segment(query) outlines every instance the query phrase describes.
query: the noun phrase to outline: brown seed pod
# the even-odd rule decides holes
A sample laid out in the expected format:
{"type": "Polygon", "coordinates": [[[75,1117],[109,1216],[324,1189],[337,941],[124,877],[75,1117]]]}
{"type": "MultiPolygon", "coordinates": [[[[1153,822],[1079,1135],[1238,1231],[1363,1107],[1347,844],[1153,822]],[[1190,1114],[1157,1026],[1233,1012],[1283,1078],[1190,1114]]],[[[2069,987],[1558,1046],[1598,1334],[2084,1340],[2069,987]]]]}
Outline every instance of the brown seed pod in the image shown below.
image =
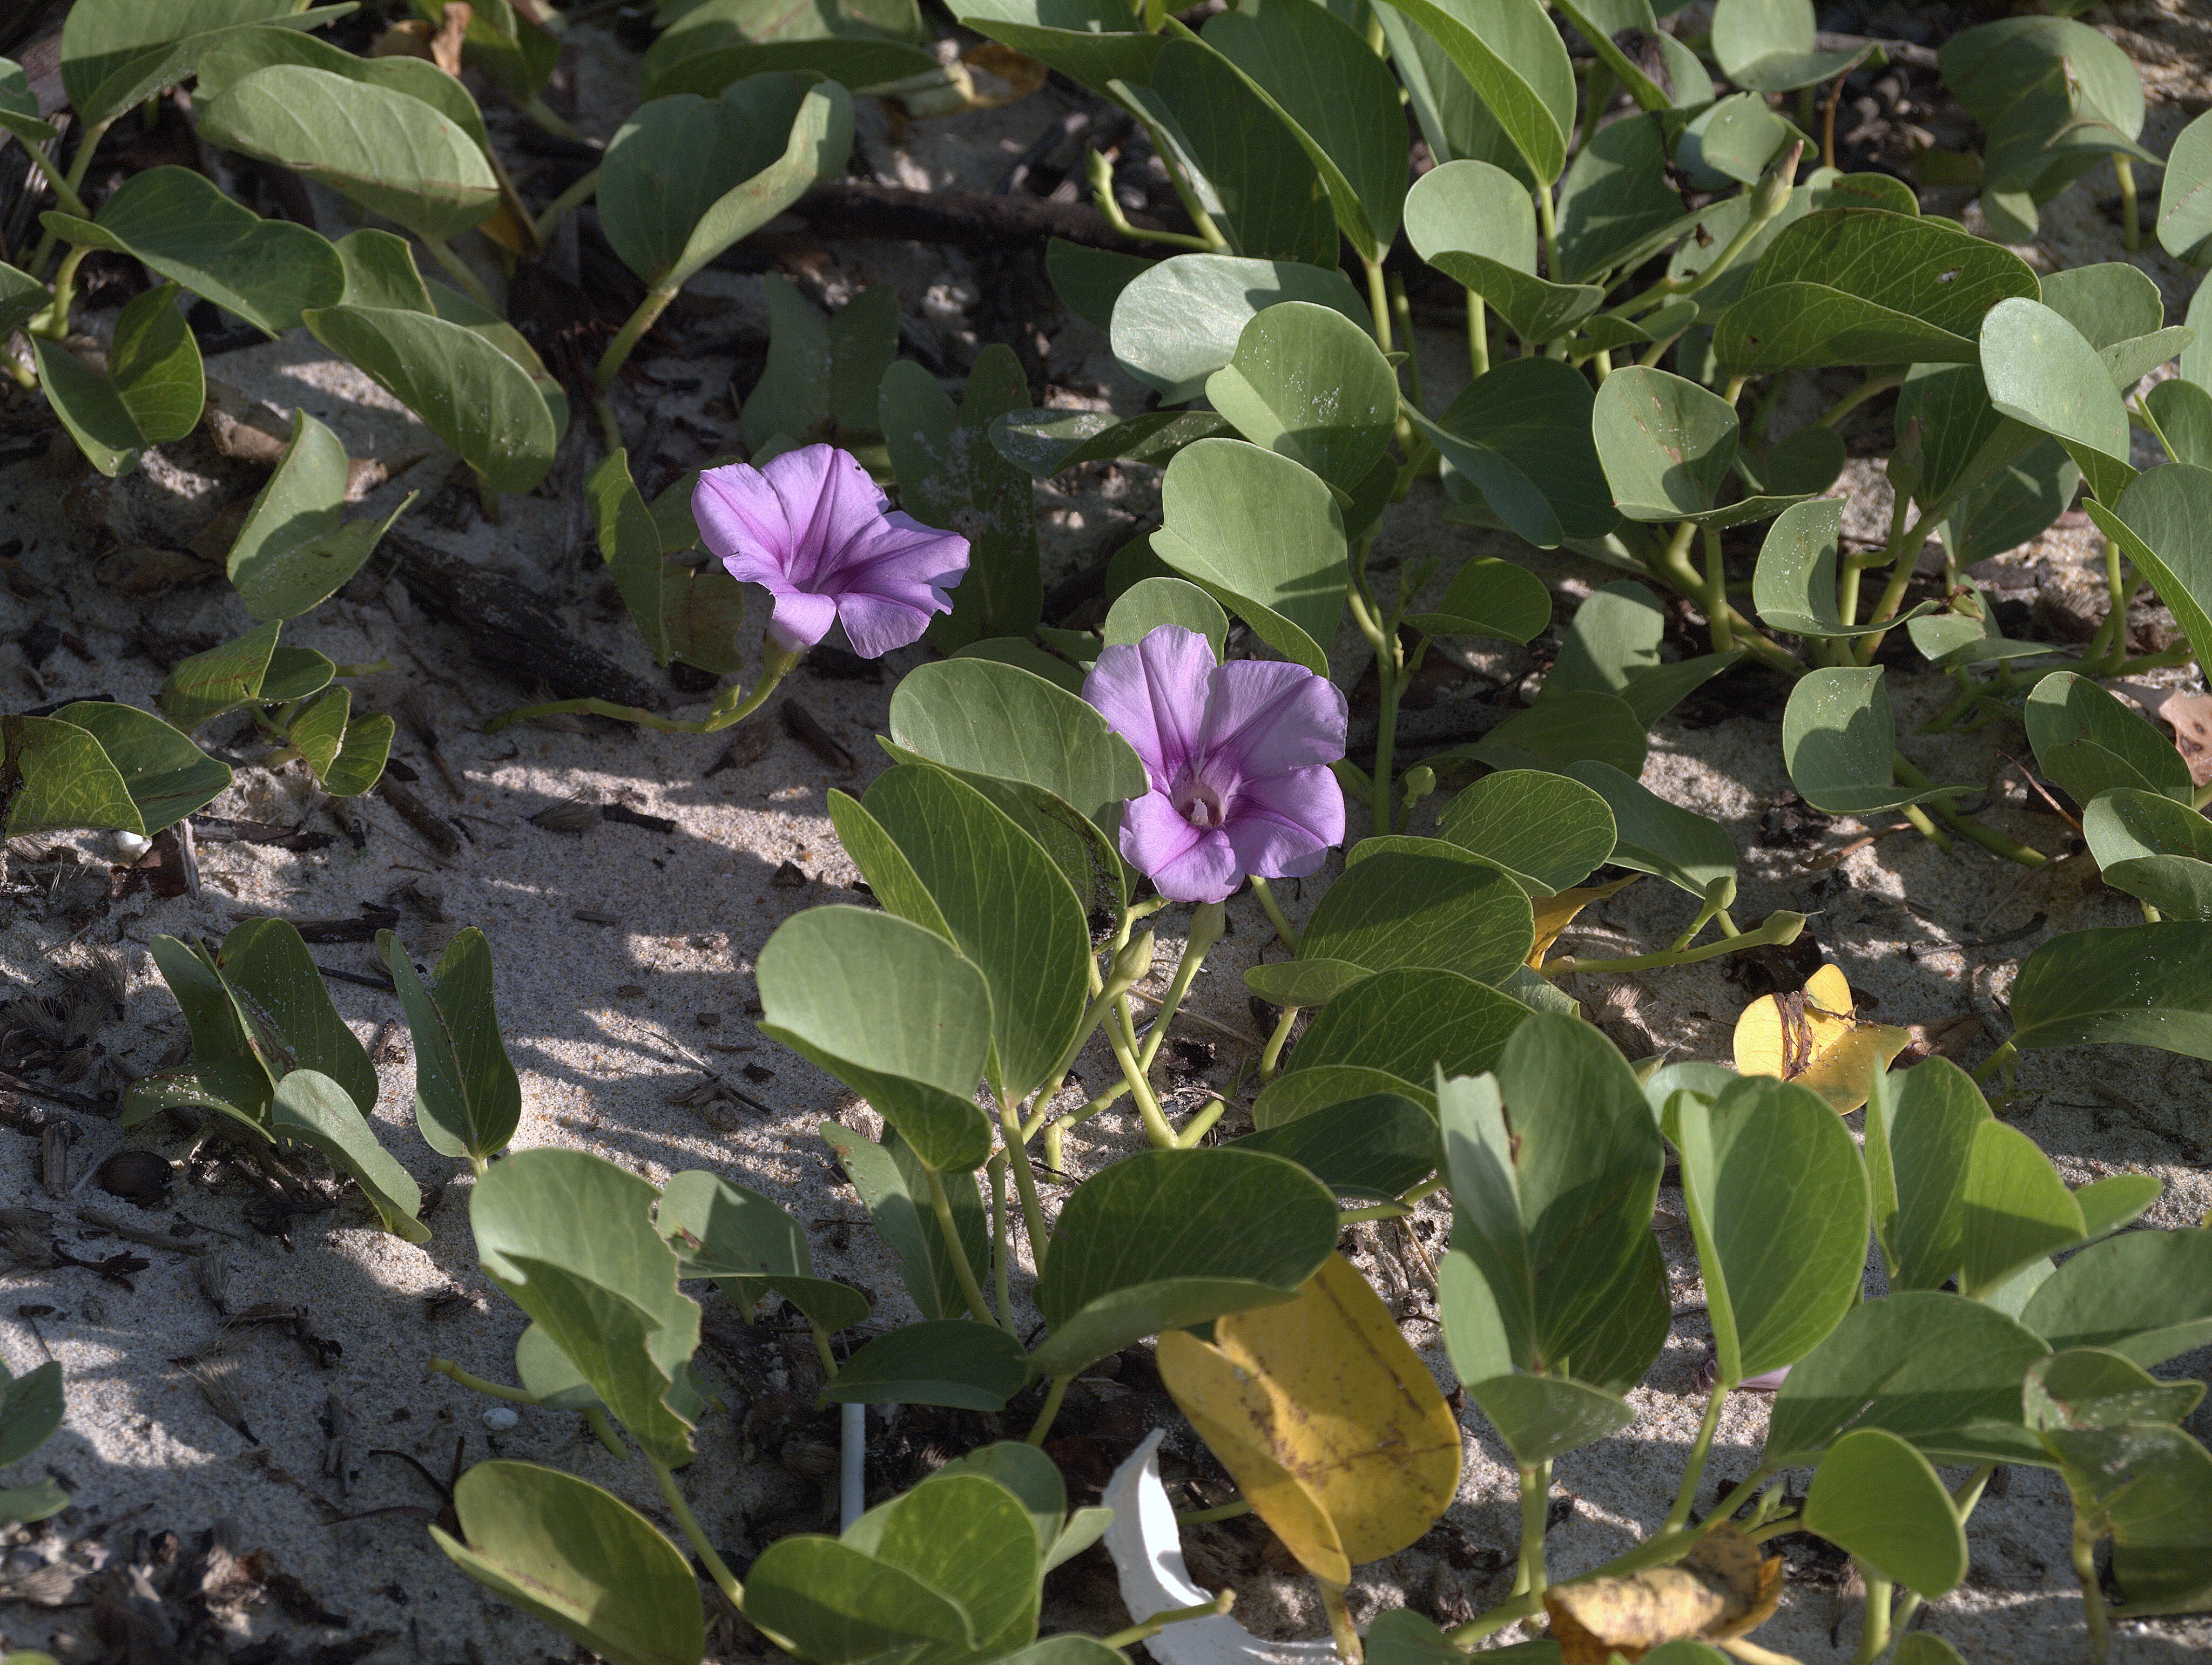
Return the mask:
{"type": "Polygon", "coordinates": [[[116,1153],[101,1164],[94,1180],[106,1193],[143,1208],[156,1207],[166,1197],[171,1179],[171,1164],[153,1153],[142,1150],[124,1150],[116,1153]]]}

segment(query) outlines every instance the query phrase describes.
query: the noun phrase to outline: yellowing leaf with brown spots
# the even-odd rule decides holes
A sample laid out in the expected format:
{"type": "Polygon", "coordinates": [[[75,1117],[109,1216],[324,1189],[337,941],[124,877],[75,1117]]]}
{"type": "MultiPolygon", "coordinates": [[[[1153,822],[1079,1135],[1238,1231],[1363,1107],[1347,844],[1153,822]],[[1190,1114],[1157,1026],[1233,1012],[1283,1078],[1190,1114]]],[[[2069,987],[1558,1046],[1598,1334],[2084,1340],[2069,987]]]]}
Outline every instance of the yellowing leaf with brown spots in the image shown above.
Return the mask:
{"type": "Polygon", "coordinates": [[[1866,1103],[1874,1071],[1886,1069],[1911,1038],[1905,1029],[1856,1020],[1848,981],[1839,968],[1830,963],[1816,972],[1800,992],[1765,996],[1748,1006],[1739,1019],[1734,1034],[1735,1061],[1740,1074],[1778,1076],[1818,1092],[1840,1114],[1856,1109],[1866,1103]]]}
{"type": "Polygon", "coordinates": [[[1614,1653],[1632,1662],[1663,1644],[1688,1638],[1715,1642],[1741,1636],[1770,1618],[1779,1602],[1782,1559],[1761,1557],[1758,1547],[1731,1523],[1723,1523],[1701,1538],[1680,1563],[1624,1577],[1591,1578],[1549,1589],[1544,1599],[1553,1636],[1561,1647],[1562,1665],[1603,1665],[1614,1653]]]}
{"type": "Polygon", "coordinates": [[[1565,889],[1547,897],[1531,899],[1535,929],[1534,940],[1527,963],[1532,967],[1540,967],[1541,960],[1566,926],[1587,906],[1611,897],[1644,875],[1636,874],[1603,885],[1565,889]]]}
{"type": "Polygon", "coordinates": [[[1160,1336],[1158,1364],[1168,1390],[1260,1516],[1303,1565],[1328,1583],[1346,1584],[1352,1565],[1373,1561],[1412,1544],[1441,1516],[1456,1492],[1462,1455],[1460,1431],[1426,1367],[1403,1339],[1390,1312],[1361,1274],[1340,1256],[1332,1256],[1290,1303],[1255,1309],[1218,1320],[1212,1346],[1179,1329],[1160,1336]]]}

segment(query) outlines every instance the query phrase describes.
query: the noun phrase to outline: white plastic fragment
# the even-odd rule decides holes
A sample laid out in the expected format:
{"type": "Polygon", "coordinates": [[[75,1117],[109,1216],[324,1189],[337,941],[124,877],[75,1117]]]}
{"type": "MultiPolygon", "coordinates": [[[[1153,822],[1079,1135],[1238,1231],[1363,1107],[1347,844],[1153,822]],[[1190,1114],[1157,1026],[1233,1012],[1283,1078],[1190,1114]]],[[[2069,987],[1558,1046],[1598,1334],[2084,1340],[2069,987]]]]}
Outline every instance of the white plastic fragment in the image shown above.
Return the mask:
{"type": "MultiPolygon", "coordinates": [[[[1132,1620],[1139,1622],[1164,1611],[1189,1607],[1213,1598],[1190,1580],[1171,1504],[1160,1478],[1157,1455],[1165,1430],[1155,1430],[1116,1469],[1102,1499],[1114,1512],[1103,1540],[1116,1565],[1122,1599],[1132,1620]]],[[[1282,1642],[1256,1638],[1231,1616],[1218,1615],[1174,1623],[1141,1644],[1163,1665],[1334,1665],[1337,1650],[1329,1640],[1282,1642]]]]}
{"type": "Polygon", "coordinates": [[[487,1428],[495,1432],[504,1432],[514,1429],[518,1426],[520,1420],[519,1413],[510,1407],[501,1405],[486,1408],[481,1414],[481,1419],[487,1428]]]}

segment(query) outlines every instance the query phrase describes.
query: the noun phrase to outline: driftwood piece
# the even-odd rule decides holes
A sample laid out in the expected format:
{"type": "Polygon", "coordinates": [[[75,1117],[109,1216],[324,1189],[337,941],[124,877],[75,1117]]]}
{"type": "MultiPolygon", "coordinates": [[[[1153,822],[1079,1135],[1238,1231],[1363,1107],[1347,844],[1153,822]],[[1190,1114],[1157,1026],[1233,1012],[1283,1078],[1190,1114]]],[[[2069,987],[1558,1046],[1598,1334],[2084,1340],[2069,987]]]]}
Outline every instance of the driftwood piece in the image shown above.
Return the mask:
{"type": "Polygon", "coordinates": [[[462,631],[480,662],[533,689],[541,682],[558,699],[597,698],[627,705],[659,709],[665,704],[663,693],[574,637],[527,586],[509,577],[489,572],[394,529],[385,535],[380,550],[418,606],[462,631]]]}

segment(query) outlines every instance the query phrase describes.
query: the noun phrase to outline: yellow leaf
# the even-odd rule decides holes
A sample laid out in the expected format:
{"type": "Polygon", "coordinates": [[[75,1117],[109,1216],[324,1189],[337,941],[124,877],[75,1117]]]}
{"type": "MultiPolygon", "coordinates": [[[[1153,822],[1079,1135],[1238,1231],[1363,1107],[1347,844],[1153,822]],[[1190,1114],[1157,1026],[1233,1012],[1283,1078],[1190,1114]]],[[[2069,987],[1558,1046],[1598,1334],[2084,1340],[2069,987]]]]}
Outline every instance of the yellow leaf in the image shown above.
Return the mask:
{"type": "Polygon", "coordinates": [[[1867,1101],[1874,1071],[1886,1069],[1911,1039],[1905,1029],[1856,1020],[1848,981],[1838,967],[1829,963],[1815,972],[1801,992],[1766,996],[1751,1004],[1739,1018],[1734,1034],[1735,1060],[1740,1074],[1778,1076],[1817,1091],[1839,1114],[1857,1109],[1867,1101]]]}
{"type": "Polygon", "coordinates": [[[1691,1637],[1712,1642],[1741,1636],[1771,1617],[1779,1601],[1783,1563],[1779,1557],[1761,1558],[1759,1548],[1732,1523],[1723,1522],[1699,1540],[1680,1563],[1623,1577],[1590,1578],[1547,1589],[1545,1602],[1553,1636],[1559,1642],[1563,1665],[1603,1665],[1614,1653],[1632,1662],[1666,1643],[1691,1637]]]}
{"type": "Polygon", "coordinates": [[[1352,1565],[1378,1559],[1413,1543],[1441,1516],[1458,1490],[1462,1454],[1461,1432],[1426,1366],[1405,1341],[1387,1307],[1355,1268],[1333,1255],[1293,1300],[1218,1319],[1212,1346],[1177,1329],[1160,1336],[1158,1365],[1170,1394],[1241,1488],[1244,1498],[1304,1565],[1328,1584],[1346,1584],[1352,1565]]]}
{"type": "Polygon", "coordinates": [[[1543,958],[1560,934],[1584,907],[1613,896],[1644,875],[1632,874],[1622,879],[1599,886],[1567,889],[1545,898],[1531,898],[1536,934],[1527,963],[1532,967],[1540,967],[1543,958]]]}

